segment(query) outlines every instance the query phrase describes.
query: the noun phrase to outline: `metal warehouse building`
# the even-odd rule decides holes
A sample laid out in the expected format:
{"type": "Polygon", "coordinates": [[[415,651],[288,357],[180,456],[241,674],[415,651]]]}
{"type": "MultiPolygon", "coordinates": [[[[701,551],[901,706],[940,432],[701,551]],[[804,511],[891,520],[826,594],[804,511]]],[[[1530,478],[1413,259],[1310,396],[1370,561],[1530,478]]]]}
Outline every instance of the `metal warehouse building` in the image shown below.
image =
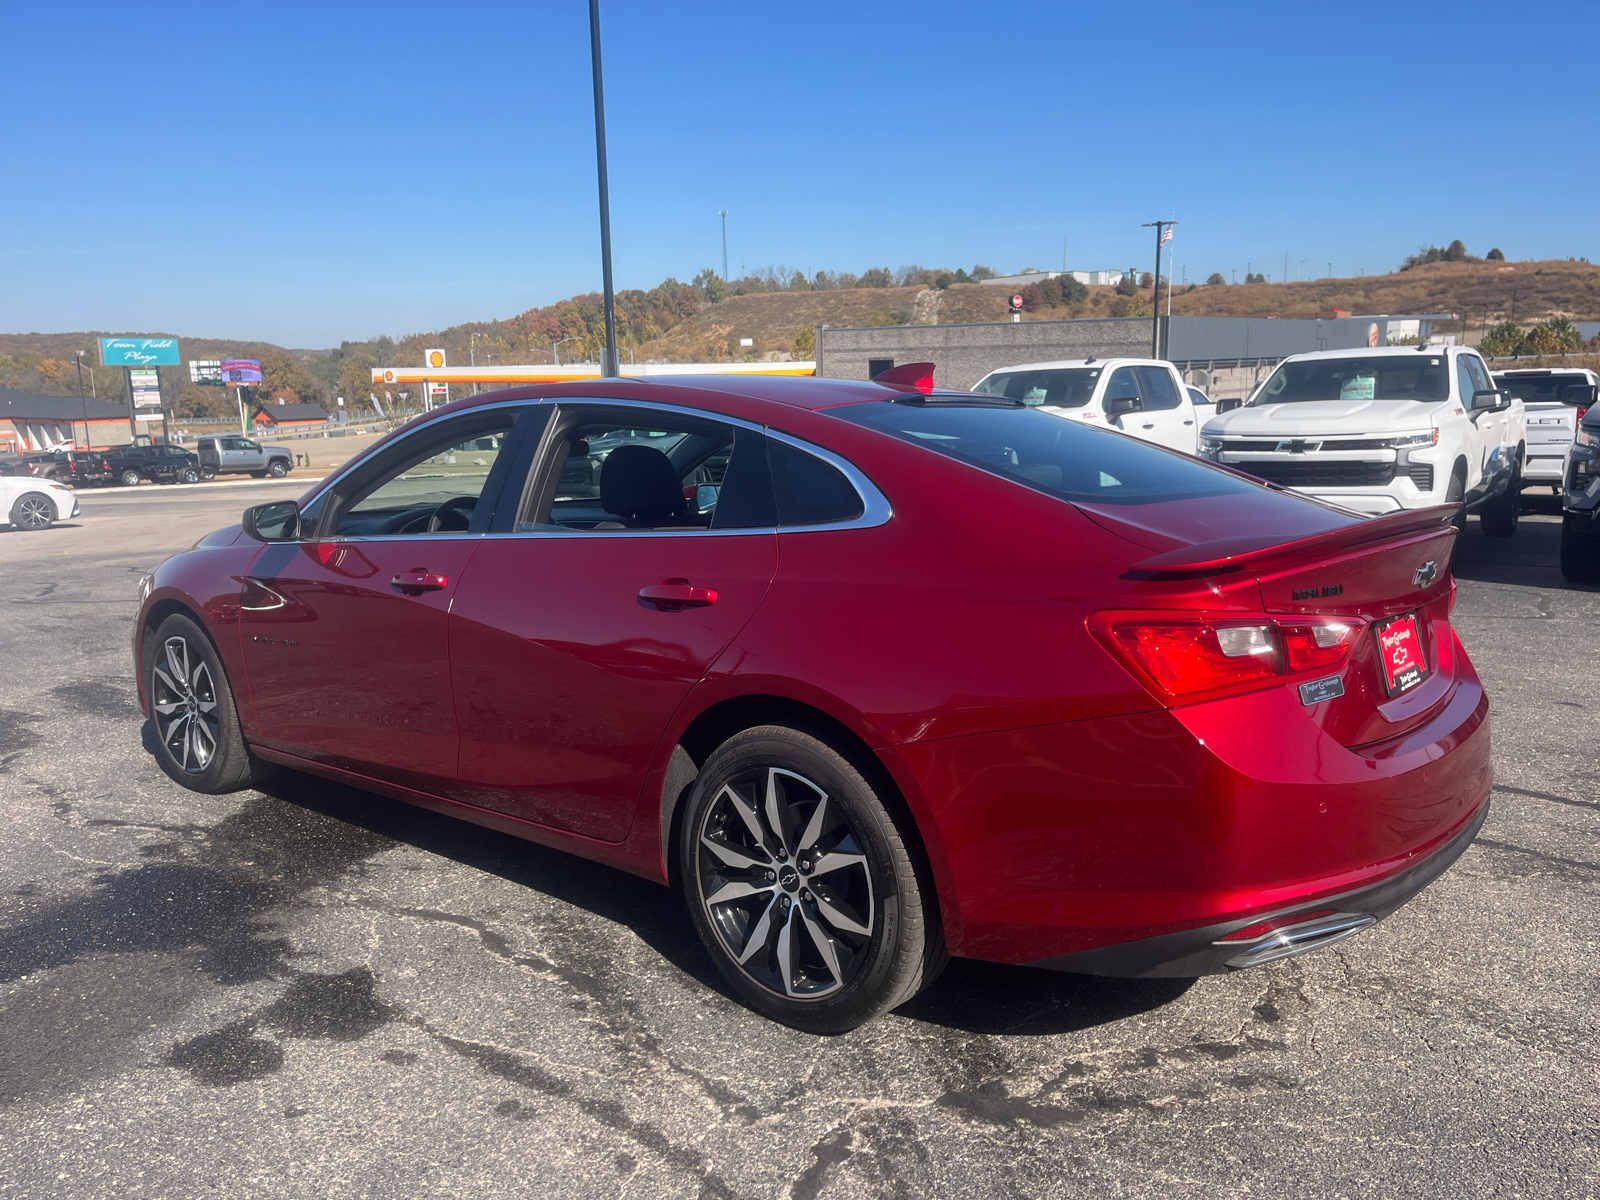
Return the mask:
{"type": "MultiPolygon", "coordinates": [[[[865,380],[899,362],[930,361],[936,364],[935,383],[942,387],[969,389],[990,371],[1009,365],[1065,359],[1150,356],[1152,332],[1151,317],[850,328],[819,327],[816,332],[817,375],[865,380]]],[[[1237,318],[1177,316],[1159,319],[1166,355],[1194,385],[1205,388],[1213,398],[1247,395],[1272,367],[1289,354],[1387,344],[1390,337],[1419,335],[1426,341],[1438,316],[1382,316],[1317,319],[1237,318]]]]}

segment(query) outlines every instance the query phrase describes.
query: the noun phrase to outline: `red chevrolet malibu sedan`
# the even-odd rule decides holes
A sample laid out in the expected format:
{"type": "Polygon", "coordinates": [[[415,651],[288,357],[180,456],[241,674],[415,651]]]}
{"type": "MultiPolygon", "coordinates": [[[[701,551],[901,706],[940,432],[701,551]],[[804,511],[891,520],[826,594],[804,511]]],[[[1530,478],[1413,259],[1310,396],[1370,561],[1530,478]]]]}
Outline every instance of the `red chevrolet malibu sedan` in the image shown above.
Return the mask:
{"type": "Polygon", "coordinates": [[[142,697],[167,772],[190,789],[221,794],[289,766],[503,830],[681,888],[709,955],[752,1007],[818,1033],[848,1029],[909,999],[953,955],[1115,976],[1190,976],[1249,968],[1348,938],[1399,907],[1458,858],[1485,818],[1490,785],[1488,700],[1452,624],[1453,506],[1369,519],[1141,441],[1014,401],[911,384],[733,376],[589,382],[513,389],[458,402],[406,425],[298,500],[264,504],[161,566],[145,581],[134,646],[142,697]]]}

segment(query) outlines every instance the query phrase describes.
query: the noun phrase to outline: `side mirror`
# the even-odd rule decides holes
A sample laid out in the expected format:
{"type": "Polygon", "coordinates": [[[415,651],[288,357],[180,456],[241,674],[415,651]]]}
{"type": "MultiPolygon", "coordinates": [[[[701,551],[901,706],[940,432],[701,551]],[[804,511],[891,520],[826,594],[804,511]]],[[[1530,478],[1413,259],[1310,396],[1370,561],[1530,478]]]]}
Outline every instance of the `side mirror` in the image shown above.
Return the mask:
{"type": "Polygon", "coordinates": [[[719,498],[720,489],[717,485],[702,484],[695,487],[694,502],[699,513],[704,514],[716,506],[719,498]]]}
{"type": "Polygon", "coordinates": [[[297,501],[278,501],[261,504],[245,510],[241,523],[244,533],[253,539],[264,542],[281,542],[295,540],[299,533],[299,513],[297,501]]]}
{"type": "Polygon", "coordinates": [[[1106,399],[1104,406],[1107,416],[1114,417],[1140,410],[1140,402],[1137,397],[1123,396],[1106,399]]]}
{"type": "Polygon", "coordinates": [[[1217,400],[1216,405],[1217,413],[1220,414],[1242,407],[1244,402],[1242,397],[1232,397],[1217,400]]]}
{"type": "Polygon", "coordinates": [[[1474,392],[1472,396],[1471,407],[1474,411],[1492,409],[1500,407],[1506,394],[1497,390],[1483,390],[1474,392]]]}

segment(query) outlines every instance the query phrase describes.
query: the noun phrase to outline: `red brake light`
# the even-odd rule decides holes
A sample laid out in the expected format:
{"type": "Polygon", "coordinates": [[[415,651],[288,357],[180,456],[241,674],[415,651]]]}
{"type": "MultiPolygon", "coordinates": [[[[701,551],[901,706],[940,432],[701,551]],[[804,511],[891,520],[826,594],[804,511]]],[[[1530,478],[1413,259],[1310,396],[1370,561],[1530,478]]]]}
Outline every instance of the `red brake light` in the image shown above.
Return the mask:
{"type": "Polygon", "coordinates": [[[1265,616],[1124,612],[1096,614],[1089,619],[1090,629],[1106,647],[1169,704],[1197,702],[1271,687],[1287,676],[1332,672],[1346,659],[1360,620],[1278,620],[1265,616]]]}

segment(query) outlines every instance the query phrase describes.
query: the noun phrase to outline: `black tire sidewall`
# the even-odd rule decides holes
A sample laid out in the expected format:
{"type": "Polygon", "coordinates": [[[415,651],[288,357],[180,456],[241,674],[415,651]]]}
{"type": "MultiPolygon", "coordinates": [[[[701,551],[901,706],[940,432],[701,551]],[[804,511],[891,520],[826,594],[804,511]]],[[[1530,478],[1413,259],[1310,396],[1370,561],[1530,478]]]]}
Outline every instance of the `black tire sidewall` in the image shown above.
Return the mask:
{"type": "Polygon", "coordinates": [[[288,468],[280,460],[273,463],[268,469],[268,473],[274,477],[279,478],[285,477],[288,473],[288,468]]]}
{"type": "Polygon", "coordinates": [[[45,493],[27,492],[17,497],[10,512],[10,521],[13,528],[23,532],[38,532],[51,527],[56,519],[55,505],[45,493]],[[37,527],[20,524],[20,515],[22,502],[30,497],[38,497],[45,500],[48,512],[45,524],[37,527]]]}
{"type": "Polygon", "coordinates": [[[185,788],[207,794],[218,794],[235,790],[249,779],[251,766],[249,754],[244,742],[229,678],[214,644],[194,620],[184,614],[172,614],[147,636],[144,669],[146,696],[151,704],[151,720],[155,727],[156,758],[165,773],[185,788]],[[163,660],[166,639],[181,635],[190,645],[191,653],[198,653],[204,660],[211,674],[217,698],[217,749],[211,763],[201,772],[189,773],[175,760],[162,739],[159,720],[153,709],[155,693],[154,667],[163,660]]]}
{"type": "Polygon", "coordinates": [[[138,472],[132,471],[124,471],[119,474],[118,481],[124,486],[137,486],[141,481],[138,472]]]}
{"type": "Polygon", "coordinates": [[[752,1008],[780,1022],[814,1033],[843,1032],[868,1020],[886,1008],[885,998],[897,992],[906,954],[922,948],[906,946],[906,888],[916,889],[917,879],[904,852],[890,816],[868,782],[843,756],[809,734],[780,727],[760,727],[735,735],[708,757],[684,808],[678,851],[679,878],[698,934],[725,979],[752,1008]],[[706,807],[730,778],[754,769],[772,766],[792,770],[819,785],[844,812],[869,863],[877,922],[865,962],[839,993],[817,1001],[796,1001],[776,995],[746,975],[722,944],[705,911],[698,876],[698,832],[706,807]]]}

